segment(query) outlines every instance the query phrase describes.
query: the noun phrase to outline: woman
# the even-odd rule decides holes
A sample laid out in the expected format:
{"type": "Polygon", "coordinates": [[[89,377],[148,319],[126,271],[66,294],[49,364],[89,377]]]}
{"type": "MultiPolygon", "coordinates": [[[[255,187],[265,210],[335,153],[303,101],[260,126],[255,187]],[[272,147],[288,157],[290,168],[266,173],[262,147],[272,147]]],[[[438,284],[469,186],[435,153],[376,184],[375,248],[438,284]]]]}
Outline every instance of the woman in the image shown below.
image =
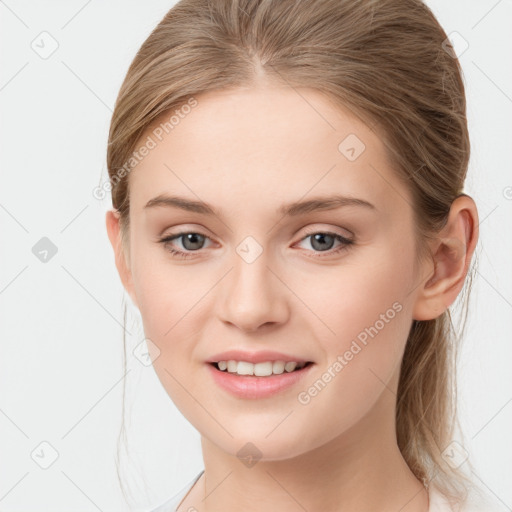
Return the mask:
{"type": "Polygon", "coordinates": [[[455,340],[448,309],[464,288],[478,237],[478,215],[475,203],[463,190],[470,152],[464,88],[459,64],[445,33],[429,9],[418,0],[280,0],[181,0],[165,16],[136,54],[121,88],[112,118],[107,159],[114,206],[105,219],[122,283],[141,314],[151,360],[162,385],[181,412],[200,433],[205,469],[178,494],[155,511],[314,510],[400,511],[469,510],[464,445],[456,435],[454,387],[455,340]]]}

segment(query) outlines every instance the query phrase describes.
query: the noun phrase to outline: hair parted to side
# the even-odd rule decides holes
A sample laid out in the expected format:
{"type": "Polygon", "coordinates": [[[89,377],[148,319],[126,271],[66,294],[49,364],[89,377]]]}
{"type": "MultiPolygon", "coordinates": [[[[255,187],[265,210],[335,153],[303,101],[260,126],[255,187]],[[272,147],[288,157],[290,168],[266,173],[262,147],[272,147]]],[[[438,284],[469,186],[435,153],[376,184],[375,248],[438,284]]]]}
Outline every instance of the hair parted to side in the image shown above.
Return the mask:
{"type": "MultiPolygon", "coordinates": [[[[161,116],[172,112],[203,92],[257,85],[263,83],[312,88],[326,95],[336,105],[349,109],[380,135],[398,176],[411,191],[417,231],[418,261],[429,256],[426,241],[443,227],[454,199],[462,193],[470,152],[464,85],[459,61],[444,49],[446,34],[428,7],[418,0],[181,0],[164,17],[142,45],[130,66],[118,96],[112,118],[107,151],[107,164],[112,190],[112,206],[119,211],[123,246],[129,262],[129,173],[126,166],[144,131],[161,116]]],[[[460,468],[453,467],[444,460],[443,451],[450,445],[459,426],[456,413],[456,374],[457,348],[463,329],[457,334],[448,310],[432,321],[413,321],[402,361],[396,408],[396,428],[398,445],[407,464],[420,480],[433,481],[450,498],[463,504],[473,483],[460,468]]],[[[467,314],[467,293],[471,287],[472,272],[470,268],[463,295],[465,308],[464,325],[467,314]]]]}

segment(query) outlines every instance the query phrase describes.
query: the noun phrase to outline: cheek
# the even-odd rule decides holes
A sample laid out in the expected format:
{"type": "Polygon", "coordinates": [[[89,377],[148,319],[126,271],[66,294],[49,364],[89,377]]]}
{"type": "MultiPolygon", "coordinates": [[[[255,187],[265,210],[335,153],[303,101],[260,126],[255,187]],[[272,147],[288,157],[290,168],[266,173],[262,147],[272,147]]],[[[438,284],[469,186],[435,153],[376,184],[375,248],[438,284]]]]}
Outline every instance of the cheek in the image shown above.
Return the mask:
{"type": "MultiPolygon", "coordinates": [[[[315,328],[316,338],[321,341],[321,346],[329,366],[340,357],[342,361],[343,371],[336,372],[338,382],[346,379],[350,381],[350,390],[356,382],[361,393],[372,393],[372,386],[378,379],[369,371],[371,370],[385,382],[389,380],[400,361],[411,325],[413,266],[408,246],[401,249],[400,254],[390,244],[379,248],[372,247],[368,252],[368,257],[350,261],[350,265],[340,265],[339,270],[330,273],[326,286],[320,289],[316,281],[315,293],[307,295],[312,309],[319,312],[320,320],[315,328]]],[[[301,293],[306,294],[307,287],[313,282],[305,282],[301,293]]]]}
{"type": "Polygon", "coordinates": [[[331,340],[328,346],[333,346],[338,340],[340,347],[376,323],[383,333],[386,329],[391,334],[392,330],[388,328],[392,324],[400,324],[407,315],[405,311],[409,309],[412,298],[413,269],[412,256],[407,245],[397,252],[391,244],[369,247],[364,253],[341,261],[338,267],[316,271],[296,282],[294,290],[318,316],[321,322],[316,322],[321,326],[315,330],[320,339],[331,340]],[[401,313],[397,315],[397,309],[402,309],[401,313]],[[385,328],[381,329],[383,320],[385,328]]]}
{"type": "Polygon", "coordinates": [[[184,278],[188,274],[168,265],[162,268],[154,264],[141,267],[134,280],[145,337],[152,341],[148,345],[153,367],[163,387],[177,408],[187,417],[192,418],[199,413],[190,396],[199,396],[191,378],[191,360],[200,329],[197,315],[201,312],[201,297],[207,292],[207,286],[184,278]]]}
{"type": "Polygon", "coordinates": [[[317,330],[317,339],[325,356],[314,377],[300,389],[298,412],[303,419],[302,438],[313,445],[327,441],[342,432],[348,431],[372,410],[377,402],[386,403],[391,407],[396,394],[393,390],[393,379],[397,374],[410,327],[410,311],[399,301],[393,301],[394,294],[377,294],[378,288],[371,293],[367,291],[357,295],[352,295],[350,300],[343,302],[336,315],[332,314],[326,321],[335,331],[337,335],[326,335],[324,331],[317,330]],[[320,432],[317,418],[322,418],[320,432]]]}
{"type": "Polygon", "coordinates": [[[156,373],[173,399],[179,402],[182,389],[179,383],[190,379],[190,364],[193,358],[197,340],[201,338],[202,326],[206,325],[207,317],[208,292],[212,289],[215,283],[215,277],[210,274],[201,273],[193,270],[193,266],[182,266],[174,264],[167,258],[151,250],[146,252],[141,249],[135,255],[133,262],[133,283],[140,311],[145,337],[151,340],[155,347],[150,353],[156,373]]]}
{"type": "Polygon", "coordinates": [[[171,339],[176,330],[187,323],[187,313],[200,299],[204,293],[203,288],[198,282],[190,280],[190,276],[194,274],[188,269],[172,263],[161,246],[153,247],[147,241],[145,247],[143,241],[136,246],[134,255],[132,270],[134,288],[147,337],[151,333],[157,341],[167,344],[167,340],[171,339]]]}

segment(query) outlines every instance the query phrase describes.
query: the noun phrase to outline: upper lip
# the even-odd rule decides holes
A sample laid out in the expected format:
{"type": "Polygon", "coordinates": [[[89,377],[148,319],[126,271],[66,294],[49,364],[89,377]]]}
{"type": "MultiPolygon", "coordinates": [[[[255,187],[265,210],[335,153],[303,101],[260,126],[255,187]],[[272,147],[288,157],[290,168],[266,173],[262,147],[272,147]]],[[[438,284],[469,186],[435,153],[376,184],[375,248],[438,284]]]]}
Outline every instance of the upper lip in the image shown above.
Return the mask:
{"type": "Polygon", "coordinates": [[[230,360],[250,362],[254,364],[262,362],[271,362],[278,361],[303,363],[312,362],[312,361],[293,355],[269,350],[254,352],[250,352],[239,350],[229,350],[214,355],[206,362],[211,363],[217,363],[220,361],[226,361],[230,360]]]}

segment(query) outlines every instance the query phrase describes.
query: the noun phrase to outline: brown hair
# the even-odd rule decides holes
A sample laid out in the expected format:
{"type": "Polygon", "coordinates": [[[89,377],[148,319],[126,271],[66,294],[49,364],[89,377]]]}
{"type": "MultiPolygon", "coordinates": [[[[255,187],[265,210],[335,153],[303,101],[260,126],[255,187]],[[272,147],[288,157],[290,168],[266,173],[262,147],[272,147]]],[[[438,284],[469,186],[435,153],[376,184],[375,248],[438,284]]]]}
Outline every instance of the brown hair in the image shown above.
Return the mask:
{"type": "MultiPolygon", "coordinates": [[[[264,81],[294,88],[307,87],[323,93],[337,105],[349,109],[380,135],[397,174],[411,191],[417,229],[418,259],[429,257],[426,241],[445,225],[452,201],[462,193],[470,152],[464,85],[459,62],[447,44],[447,36],[428,7],[419,0],[181,0],[164,17],[142,45],[130,66],[118,96],[110,127],[107,163],[112,189],[112,206],[119,211],[123,245],[129,262],[129,183],[130,157],[148,127],[203,92],[250,86],[264,81]]],[[[433,480],[445,495],[463,503],[472,482],[462,471],[446,462],[443,452],[451,443],[456,429],[460,429],[456,413],[456,376],[457,346],[463,330],[458,335],[448,309],[435,320],[413,321],[402,360],[396,407],[396,428],[398,445],[405,460],[417,478],[425,482],[433,480]]],[[[464,292],[470,290],[472,277],[470,271],[464,292]]],[[[465,309],[464,326],[467,313],[467,297],[463,293],[465,309]]]]}

